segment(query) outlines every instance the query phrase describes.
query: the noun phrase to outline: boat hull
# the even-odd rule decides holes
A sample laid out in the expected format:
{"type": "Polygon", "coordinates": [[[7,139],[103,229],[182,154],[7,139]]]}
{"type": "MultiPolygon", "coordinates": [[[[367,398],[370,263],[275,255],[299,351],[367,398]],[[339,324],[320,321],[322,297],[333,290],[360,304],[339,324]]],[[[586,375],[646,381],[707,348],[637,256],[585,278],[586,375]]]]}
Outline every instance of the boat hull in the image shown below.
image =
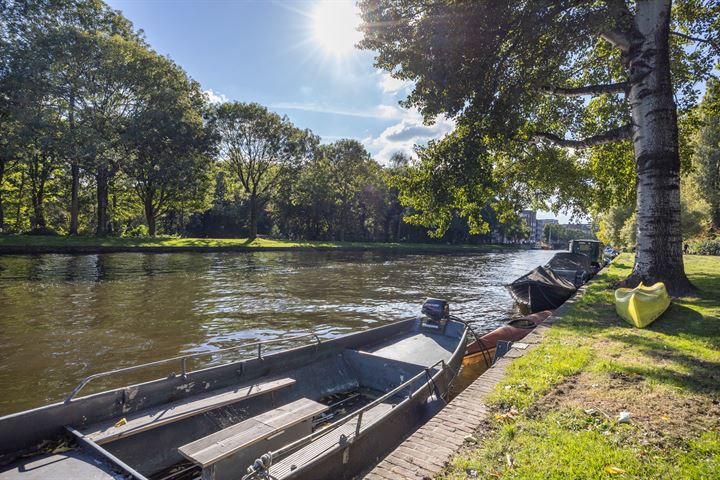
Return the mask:
{"type": "Polygon", "coordinates": [[[620,317],[632,325],[639,328],[643,328],[649,325],[664,313],[672,302],[662,281],[650,286],[646,286],[642,284],[633,289],[623,288],[615,290],[615,303],[616,311],[620,317]]]}
{"type": "MultiPolygon", "coordinates": [[[[450,320],[442,333],[425,331],[421,319],[409,319],[318,343],[206,369],[188,372],[186,377],[178,375],[75,399],[0,418],[0,471],[0,480],[33,478],[27,466],[44,458],[44,466],[33,473],[40,478],[63,478],[68,476],[61,458],[42,454],[46,446],[61,444],[67,437],[66,424],[78,430],[99,422],[114,421],[149,408],[161,408],[168,403],[259,379],[281,376],[294,380],[292,387],[220,408],[211,415],[199,415],[102,445],[110,454],[138,471],[141,475],[150,476],[186,460],[177,452],[179,447],[215,432],[222,428],[301,398],[319,401],[340,392],[367,390],[380,393],[388,391],[442,360],[445,368],[435,367],[428,370],[428,377],[413,383],[411,394],[372,422],[368,420],[361,433],[349,446],[332,448],[307,465],[282,478],[351,478],[370,462],[390,450],[413,429],[439,409],[462,360],[467,334],[465,324],[450,320]]],[[[100,479],[108,469],[119,471],[107,458],[93,456],[88,465],[95,465],[100,479]]],[[[217,480],[242,477],[246,465],[239,471],[218,469],[217,480]]]]}
{"type": "Polygon", "coordinates": [[[522,309],[529,313],[534,313],[546,310],[554,310],[561,305],[575,292],[576,288],[574,284],[558,276],[551,271],[543,267],[538,267],[506,286],[510,294],[522,309]]]}
{"type": "Polygon", "coordinates": [[[468,344],[463,364],[467,365],[471,364],[482,363],[491,364],[495,355],[496,348],[498,341],[511,341],[513,342],[521,340],[531,332],[538,325],[545,321],[553,312],[546,310],[509,321],[504,325],[480,337],[479,341],[476,340],[468,344]]]}

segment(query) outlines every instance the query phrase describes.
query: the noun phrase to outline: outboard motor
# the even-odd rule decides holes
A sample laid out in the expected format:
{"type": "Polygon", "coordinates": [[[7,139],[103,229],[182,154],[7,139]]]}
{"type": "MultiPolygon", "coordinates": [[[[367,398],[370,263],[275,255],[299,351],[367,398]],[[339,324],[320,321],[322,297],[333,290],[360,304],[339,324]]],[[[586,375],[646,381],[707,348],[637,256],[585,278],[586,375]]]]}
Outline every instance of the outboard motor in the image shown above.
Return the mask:
{"type": "Polygon", "coordinates": [[[434,330],[438,333],[443,333],[450,316],[449,307],[449,303],[445,300],[440,299],[428,298],[424,303],[421,310],[423,317],[421,318],[422,322],[422,327],[434,330]]]}

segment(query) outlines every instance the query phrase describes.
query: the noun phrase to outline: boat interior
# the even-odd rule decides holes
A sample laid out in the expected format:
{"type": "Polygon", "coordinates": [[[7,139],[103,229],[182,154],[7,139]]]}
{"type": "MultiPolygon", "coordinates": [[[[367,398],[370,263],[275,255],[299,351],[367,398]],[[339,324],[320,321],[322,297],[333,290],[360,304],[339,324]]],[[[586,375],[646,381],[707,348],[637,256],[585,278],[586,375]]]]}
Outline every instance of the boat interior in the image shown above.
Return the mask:
{"type": "Polygon", "coordinates": [[[129,477],[168,480],[241,478],[255,461],[270,451],[284,453],[272,461],[272,478],[286,478],[296,474],[327,451],[342,447],[343,440],[360,435],[399,404],[415,395],[425,395],[428,403],[440,395],[432,391],[430,379],[444,368],[456,356],[462,357],[465,337],[464,325],[450,321],[442,332],[427,328],[419,318],[399,322],[355,334],[262,356],[259,349],[255,358],[79,398],[0,419],[0,451],[7,460],[11,442],[10,429],[23,423],[31,426],[16,447],[41,446],[42,455],[25,456],[0,469],[0,480],[15,479],[77,478],[102,479],[118,478],[118,472],[129,477]],[[52,422],[54,428],[38,427],[52,422]]]}

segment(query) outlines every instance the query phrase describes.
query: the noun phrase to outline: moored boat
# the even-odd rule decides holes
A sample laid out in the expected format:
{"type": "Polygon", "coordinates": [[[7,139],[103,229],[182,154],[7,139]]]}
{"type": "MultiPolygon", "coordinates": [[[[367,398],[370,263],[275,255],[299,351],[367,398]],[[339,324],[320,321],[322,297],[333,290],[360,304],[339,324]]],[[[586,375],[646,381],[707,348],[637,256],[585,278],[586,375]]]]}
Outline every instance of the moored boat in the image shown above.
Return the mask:
{"type": "Polygon", "coordinates": [[[573,253],[586,254],[589,258],[592,269],[591,272],[591,276],[597,273],[605,264],[603,244],[600,241],[591,239],[579,239],[577,240],[571,240],[569,244],[569,251],[573,253]]]}
{"type": "Polygon", "coordinates": [[[581,253],[565,252],[557,252],[545,266],[546,269],[552,270],[552,272],[574,284],[577,288],[587,281],[593,270],[590,259],[587,255],[581,253]]]}
{"type": "Polygon", "coordinates": [[[463,322],[451,319],[446,305],[437,300],[424,310],[429,316],[410,319],[325,341],[313,334],[292,337],[294,341],[311,338],[311,344],[265,355],[263,349],[268,341],[242,346],[257,349],[253,358],[189,372],[186,365],[197,356],[242,350],[239,346],[206,353],[197,353],[99,374],[84,379],[65,401],[0,418],[0,479],[58,479],[67,478],[100,479],[130,478],[141,479],[235,479],[267,476],[278,479],[352,479],[400,442],[408,433],[441,408],[451,382],[460,367],[465,350],[467,327],[463,322]],[[76,396],[90,381],[132,371],[175,364],[181,372],[161,379],[80,397],[76,396]]]}
{"type": "Polygon", "coordinates": [[[553,310],[557,308],[561,305],[575,292],[576,288],[574,284],[559,276],[544,267],[538,267],[507,285],[506,287],[515,301],[524,309],[532,313],[538,312],[544,310],[553,310]]]}
{"type": "Polygon", "coordinates": [[[639,328],[644,328],[658,318],[669,306],[671,302],[664,283],[658,282],[651,286],[646,286],[641,283],[638,287],[632,289],[628,288],[620,288],[615,291],[615,304],[618,315],[629,323],[639,328]]]}
{"type": "Polygon", "coordinates": [[[495,356],[497,344],[501,341],[509,341],[513,342],[520,341],[552,314],[550,310],[546,310],[508,321],[502,326],[482,336],[468,344],[463,364],[485,363],[487,366],[491,365],[495,356]]]}

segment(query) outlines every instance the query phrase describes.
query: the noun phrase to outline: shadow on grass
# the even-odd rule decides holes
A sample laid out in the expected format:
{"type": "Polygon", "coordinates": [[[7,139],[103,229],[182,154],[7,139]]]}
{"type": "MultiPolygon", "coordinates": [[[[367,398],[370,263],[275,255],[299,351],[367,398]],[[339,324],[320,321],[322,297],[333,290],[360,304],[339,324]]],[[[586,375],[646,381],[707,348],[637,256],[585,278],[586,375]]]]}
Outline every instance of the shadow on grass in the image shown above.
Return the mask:
{"type": "MultiPolygon", "coordinates": [[[[677,346],[660,338],[651,338],[644,334],[629,328],[627,331],[607,334],[607,338],[625,344],[630,351],[635,351],[654,360],[646,365],[614,363],[613,369],[632,374],[639,375],[647,379],[699,393],[710,394],[717,394],[720,383],[720,362],[704,360],[695,354],[684,344],[677,346]],[[672,363],[678,366],[680,371],[672,369],[672,363]]],[[[694,338],[717,346],[719,333],[714,329],[714,333],[703,329],[688,329],[688,322],[707,323],[700,314],[686,307],[675,306],[674,311],[682,310],[682,317],[674,316],[653,326],[652,331],[672,336],[682,334],[688,342],[692,342],[694,338]]]]}

